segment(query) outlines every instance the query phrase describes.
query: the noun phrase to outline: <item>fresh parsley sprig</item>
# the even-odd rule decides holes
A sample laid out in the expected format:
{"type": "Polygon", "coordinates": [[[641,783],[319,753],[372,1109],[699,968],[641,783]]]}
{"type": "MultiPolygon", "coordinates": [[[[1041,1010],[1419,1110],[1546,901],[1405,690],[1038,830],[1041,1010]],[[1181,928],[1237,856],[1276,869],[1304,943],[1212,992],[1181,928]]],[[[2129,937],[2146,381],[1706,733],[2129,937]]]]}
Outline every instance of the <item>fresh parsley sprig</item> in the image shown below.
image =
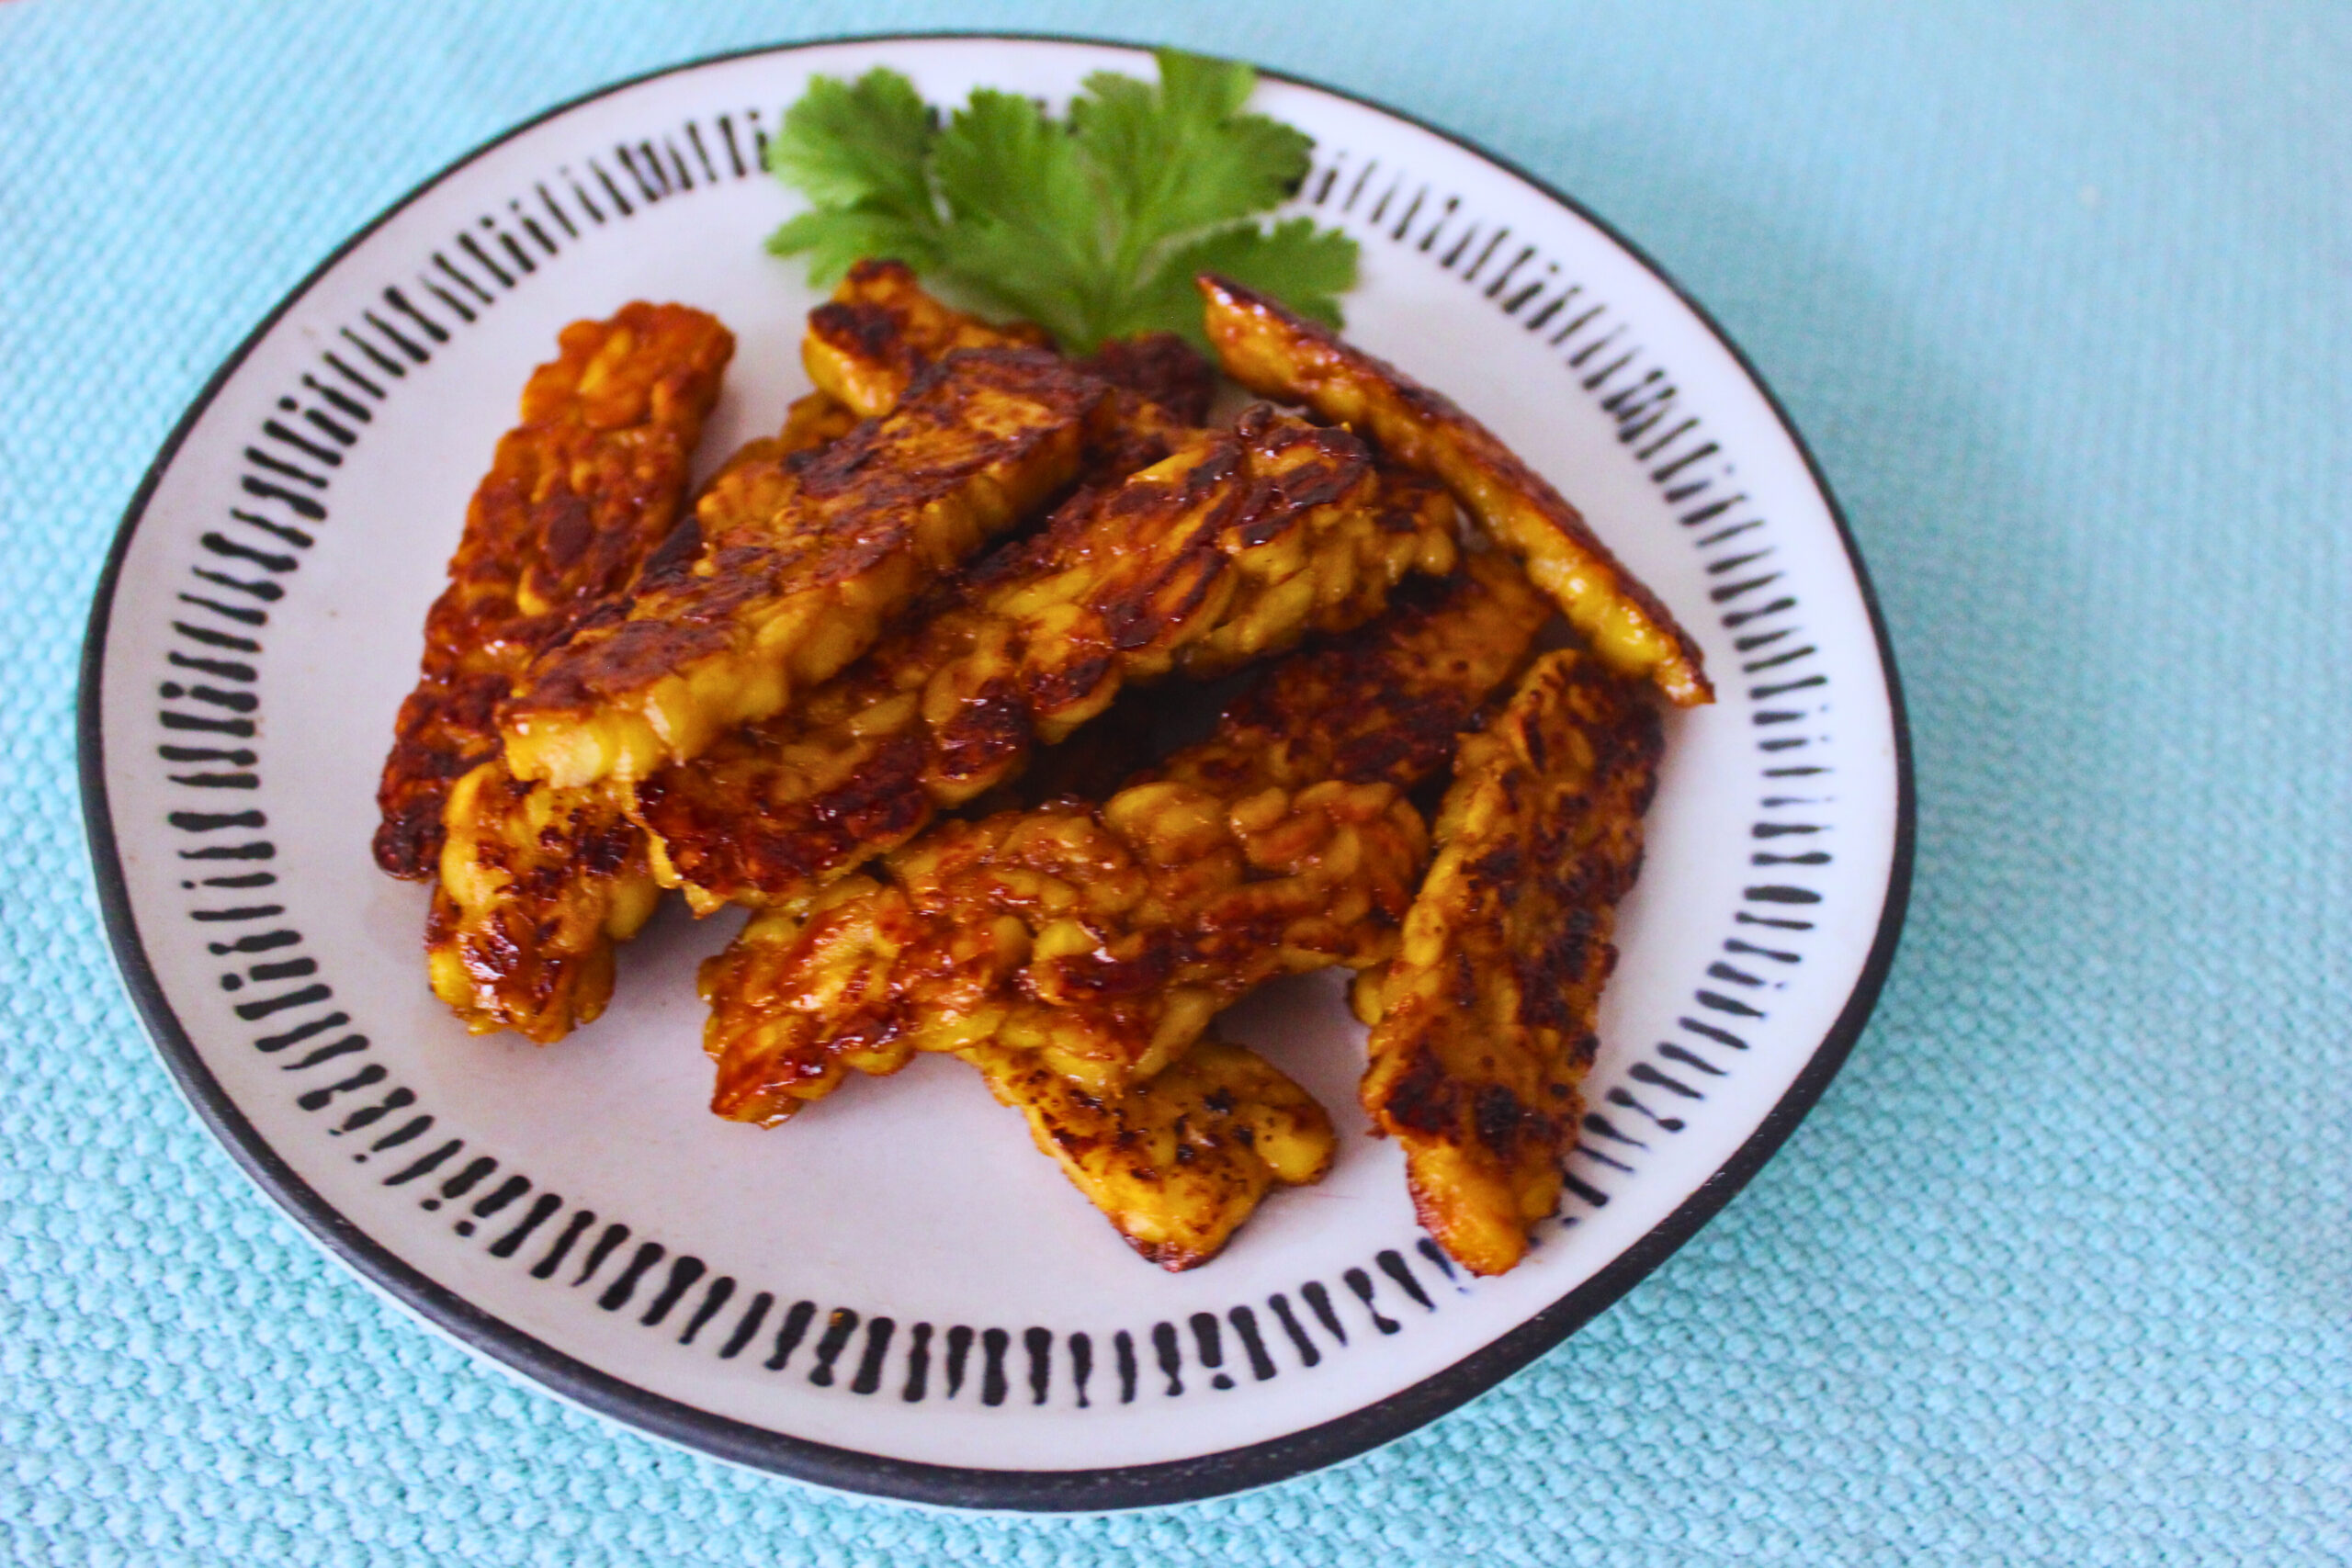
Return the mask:
{"type": "Polygon", "coordinates": [[[853,82],[817,76],[789,110],[766,152],[769,170],[811,203],[768,239],[772,253],[808,257],[811,282],[826,288],[863,256],[895,258],[994,309],[1038,321],[1074,352],[1152,329],[1204,341],[1194,275],[1210,270],[1278,297],[1301,312],[1339,326],[1339,297],[1356,282],[1356,243],[1304,217],[1261,221],[1298,186],[1307,170],[1312,139],[1284,123],[1243,110],[1256,80],[1247,65],[1159,50],[1157,85],[1106,72],[1089,76],[1062,120],[1023,96],[982,88],[944,120],[902,74],[879,67],[853,82]]]}

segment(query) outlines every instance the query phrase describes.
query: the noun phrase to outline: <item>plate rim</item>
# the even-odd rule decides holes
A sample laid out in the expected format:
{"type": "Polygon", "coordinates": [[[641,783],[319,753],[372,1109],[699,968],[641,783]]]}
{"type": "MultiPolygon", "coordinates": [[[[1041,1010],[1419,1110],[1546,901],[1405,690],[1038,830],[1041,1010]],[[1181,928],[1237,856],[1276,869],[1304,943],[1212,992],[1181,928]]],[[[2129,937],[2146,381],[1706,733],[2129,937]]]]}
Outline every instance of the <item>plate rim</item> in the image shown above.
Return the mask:
{"type": "Polygon", "coordinates": [[[1300,74],[1253,64],[1260,76],[1323,93],[1423,130],[1514,176],[1591,224],[1664,286],[1728,354],[1761,396],[1823,500],[1867,615],[1888,700],[1896,783],[1894,839],[1882,913],[1860,972],[1835,1021],[1753,1132],[1667,1216],[1592,1276],[1502,1335],[1420,1382],[1334,1418],[1284,1436],[1189,1459],[1088,1470],[994,1470],[902,1460],[773,1431],[659,1395],[557,1350],[428,1277],[374,1239],[306,1183],[257,1132],[214,1077],[164,993],[141,938],[119,859],[105,778],[102,685],[115,595],[129,550],[156,490],[193,429],[259,344],[329,271],[399,214],[494,149],[571,110],[648,82],[741,59],[831,46],[922,41],[1036,43],[1148,51],[1155,45],[1108,36],[1046,31],[955,28],[830,35],[717,51],[613,80],[550,105],[470,148],[422,179],[349,235],[288,289],[215,369],[173,428],[122,513],[94,592],[80,661],[76,704],[77,765],[86,843],[109,953],[144,1029],[184,1099],[248,1179],[366,1284],[433,1329],[575,1406],[720,1460],[847,1493],[956,1509],[1092,1514],[1188,1503],[1264,1487],[1354,1458],[1402,1438],[1500,1383],[1604,1312],[1694,1236],[1771,1158],[1836,1077],[1871,1017],[1894,959],[1907,914],[1917,833],[1911,736],[1896,660],[1878,597],[1844,511],[1805,438],[1747,353],[1675,276],[1611,223],[1553,184],[1477,141],[1376,99],[1300,74]]]}

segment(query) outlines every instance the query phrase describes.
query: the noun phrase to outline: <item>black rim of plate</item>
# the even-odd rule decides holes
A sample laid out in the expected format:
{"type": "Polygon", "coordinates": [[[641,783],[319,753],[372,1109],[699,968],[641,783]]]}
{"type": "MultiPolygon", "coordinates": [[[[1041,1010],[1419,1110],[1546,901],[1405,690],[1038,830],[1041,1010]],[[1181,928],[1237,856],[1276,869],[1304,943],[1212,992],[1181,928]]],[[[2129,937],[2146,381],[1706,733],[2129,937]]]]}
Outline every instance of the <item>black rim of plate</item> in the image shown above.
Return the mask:
{"type": "Polygon", "coordinates": [[[1572,1335],[1668,1258],[1734,1197],[1774,1154],[1835,1077],[1869,1019],[1894,956],[1909,898],[1916,816],[1909,731],[1894,658],[1877,598],[1845,515],[1809,447],[1747,355],[1688,291],[1634,243],[1571,197],[1494,152],[1408,113],[1306,77],[1261,68],[1264,78],[1308,87],[1419,128],[1511,175],[1592,224],[1673,292],[1740,366],[1800,456],[1835,525],[1871,624],[1890,705],[1897,784],[1895,837],[1881,919],[1860,976],[1835,1023],[1753,1134],[1667,1218],[1568,1294],[1439,1373],[1343,1416],[1282,1438],[1190,1459],[1104,1470],[1000,1471],[907,1461],[775,1433],[656,1395],[553,1349],[431,1280],[385,1249],[302,1180],[256,1133],[210,1074],[164,994],[145,951],[120,866],[106,787],[100,694],[114,594],[129,548],[155,490],[196,423],[258,344],[327,272],[402,209],[486,153],[550,118],[639,84],[737,59],[834,45],[926,41],[1004,41],[1148,50],[1127,39],[1050,33],[947,31],[848,35],[725,51],[634,75],[564,100],[481,144],[426,178],[335,248],[263,319],[215,372],[173,431],[127,508],[96,587],[81,663],[77,728],[79,773],[87,838],[108,942],[141,1020],[186,1098],[251,1179],[341,1260],[433,1325],[575,1404],[695,1450],[838,1490],[949,1507],[1089,1513],[1179,1504],[1262,1487],[1348,1460],[1405,1436],[1488,1390],[1572,1335]]]}

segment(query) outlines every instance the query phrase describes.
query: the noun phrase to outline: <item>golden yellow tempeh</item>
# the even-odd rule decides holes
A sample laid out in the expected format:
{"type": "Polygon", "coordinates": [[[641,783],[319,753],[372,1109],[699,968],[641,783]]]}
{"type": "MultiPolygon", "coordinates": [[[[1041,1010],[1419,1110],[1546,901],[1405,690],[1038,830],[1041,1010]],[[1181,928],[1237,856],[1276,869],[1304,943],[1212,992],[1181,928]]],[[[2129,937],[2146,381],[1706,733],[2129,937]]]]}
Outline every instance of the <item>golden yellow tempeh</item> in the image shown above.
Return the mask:
{"type": "Polygon", "coordinates": [[[866,259],[853,265],[830,300],[810,311],[802,344],[802,362],[818,389],[863,418],[879,417],[894,409],[916,377],[927,367],[960,348],[1051,348],[1050,334],[1026,321],[997,326],[945,305],[922,288],[910,268],[897,261],[866,259]]]}
{"type": "Polygon", "coordinates": [[[499,440],[491,468],[471,499],[447,587],[428,612],[419,682],[401,708],[378,793],[381,819],[372,845],[379,867],[398,877],[431,876],[440,852],[442,807],[457,777],[498,753],[495,708],[533,658],[565,634],[582,613],[627,588],[641,563],[671,532],[684,495],[689,461],[734,346],[727,329],[705,311],[635,301],[604,321],[574,321],[560,333],[558,358],[536,368],[521,396],[520,423],[499,440]]]}
{"type": "Polygon", "coordinates": [[[944,807],[959,805],[1018,773],[1037,744],[1057,742],[1111,702],[1124,683],[1152,681],[1176,668],[1214,673],[1288,647],[1311,630],[1344,631],[1377,614],[1396,582],[1412,570],[1442,573],[1453,561],[1453,509],[1441,491],[1405,477],[1379,484],[1354,437],[1274,416],[1260,408],[1226,435],[1200,435],[1182,451],[1105,494],[1080,496],[1040,536],[982,565],[944,613],[888,641],[786,716],[730,737],[694,763],[661,771],[637,786],[637,817],[656,835],[656,873],[706,908],[729,900],[763,906],[790,903],[918,833],[944,807]]]}
{"type": "MultiPolygon", "coordinates": [[[[899,262],[866,260],[854,265],[829,301],[811,311],[802,346],[803,362],[819,389],[858,414],[874,418],[892,410],[922,369],[959,348],[1051,347],[1050,335],[1027,321],[994,324],[948,306],[923,290],[910,269],[899,262]]],[[[1111,384],[1111,404],[1091,430],[1083,465],[1088,484],[1105,485],[1174,453],[1204,422],[1216,381],[1216,370],[1185,341],[1170,333],[1150,333],[1110,344],[1075,362],[1080,368],[1111,384]]]]}
{"type": "Polygon", "coordinates": [[[1143,1258],[1172,1271],[1193,1268],[1216,1257],[1272,1187],[1317,1182],[1330,1168],[1336,1142],[1329,1114],[1301,1087],[1249,1049],[1205,1038],[1159,1075],[1114,1095],[1091,1095],[1033,1053],[984,1045],[959,1054],[982,1074],[999,1101],[1023,1113],[1035,1144],[1143,1258]]]}
{"type": "Polygon", "coordinates": [[[1094,808],[1069,803],[935,827],[864,874],[832,885],[804,912],[767,911],[703,970],[707,1048],[718,1064],[713,1110],[731,1118],[772,1124],[835,1087],[846,1071],[895,1072],[917,1049],[952,1051],[989,1044],[1038,1051],[1046,1064],[1097,1093],[1150,1077],[1190,1047],[1216,1011],[1272,976],[1339,964],[1361,968],[1391,955],[1396,919],[1420,872],[1426,829],[1401,792],[1443,767],[1457,732],[1521,662],[1548,609],[1513,567],[1489,555],[1356,634],[1289,660],[1228,707],[1216,733],[1094,808]]]}
{"type": "Polygon", "coordinates": [[[897,408],[817,450],[729,470],[697,509],[703,546],[693,565],[646,587],[623,615],[587,626],[535,663],[503,712],[507,760],[516,774],[569,787],[642,778],[661,764],[694,758],[734,726],[766,717],[859,656],[924,583],[1033,511],[1076,474],[1090,422],[1108,401],[1107,385],[1048,355],[1026,350],[961,350],[922,373],[897,408]]]}
{"type": "MultiPolygon", "coordinates": [[[[444,807],[436,886],[426,934],[428,976],[435,991],[477,1033],[507,1027],[546,1044],[601,1015],[612,994],[615,944],[637,933],[659,899],[641,830],[623,815],[611,791],[596,784],[572,790],[516,779],[496,756],[462,777],[444,807]]],[[[752,441],[730,458],[711,483],[716,491],[744,468],[820,446],[847,430],[846,411],[820,392],[795,402],[779,436],[752,441]]],[[[692,556],[694,524],[690,521],[645,564],[649,577],[680,569],[692,556]]]]}
{"type": "Polygon", "coordinates": [[[1530,1225],[1554,1210],[1583,1109],[1576,1089],[1593,1061],[1600,996],[1614,963],[1613,910],[1640,869],[1643,814],[1654,791],[1662,736],[1656,712],[1589,654],[1562,650],[1538,660],[1496,722],[1463,741],[1435,831],[1436,857],[1405,924],[1399,953],[1385,971],[1358,980],[1359,1006],[1374,1025],[1361,1097],[1376,1127],[1401,1141],[1420,1222],[1456,1260],[1482,1276],[1505,1272],[1524,1255],[1530,1225]]]}
{"type": "Polygon", "coordinates": [[[1439,478],[1499,543],[1511,551],[1604,661],[1622,673],[1649,679],[1678,705],[1703,705],[1713,700],[1698,647],[1655,595],[1616,560],[1566,501],[1487,430],[1442,396],[1263,296],[1215,276],[1202,276],[1207,331],[1227,372],[1259,395],[1308,406],[1324,419],[1354,426],[1378,442],[1388,456],[1439,478]]]}
{"type": "Polygon", "coordinates": [[[500,761],[473,769],[452,790],[446,815],[448,829],[426,932],[428,976],[435,991],[477,1033],[509,1028],[539,1043],[549,1043],[600,1015],[612,996],[615,943],[635,935],[652,912],[660,894],[648,868],[642,833],[601,790],[566,790],[514,777],[500,761]]]}

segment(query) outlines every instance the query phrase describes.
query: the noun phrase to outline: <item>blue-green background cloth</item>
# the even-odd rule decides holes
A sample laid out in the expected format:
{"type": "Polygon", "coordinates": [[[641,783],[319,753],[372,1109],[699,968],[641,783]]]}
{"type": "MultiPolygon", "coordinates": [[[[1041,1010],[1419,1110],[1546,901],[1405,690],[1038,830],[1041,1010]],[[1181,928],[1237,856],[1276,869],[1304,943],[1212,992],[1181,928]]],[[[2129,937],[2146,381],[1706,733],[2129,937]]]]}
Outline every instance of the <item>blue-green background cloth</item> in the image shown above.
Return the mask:
{"type": "Polygon", "coordinates": [[[800,0],[718,4],[0,2],[0,524],[7,547],[0,767],[0,1555],[11,1562],[1076,1563],[2317,1562],[2352,1559],[2352,7],[2059,4],[1161,6],[800,0]],[[114,977],[96,922],[73,777],[73,680],[87,598],[114,525],[160,442],[213,367],[328,249],[423,178],[510,122],[615,78],[723,49],[847,31],[980,27],[1137,33],[1271,63],[1392,103],[1477,140],[1573,192],[1659,257],[1751,354],[1815,447],[1873,570],[1907,682],[1920,785],[1917,883],[1907,939],[1875,1021],[1820,1107],[1749,1190],[1674,1260],[1575,1339],[1473,1405],[1354,1463],[1238,1499],[1103,1519],[974,1518],[840,1498],[695,1457],[556,1404],[435,1338],[366,1292],[243,1180],[169,1087],[114,977]]]}

